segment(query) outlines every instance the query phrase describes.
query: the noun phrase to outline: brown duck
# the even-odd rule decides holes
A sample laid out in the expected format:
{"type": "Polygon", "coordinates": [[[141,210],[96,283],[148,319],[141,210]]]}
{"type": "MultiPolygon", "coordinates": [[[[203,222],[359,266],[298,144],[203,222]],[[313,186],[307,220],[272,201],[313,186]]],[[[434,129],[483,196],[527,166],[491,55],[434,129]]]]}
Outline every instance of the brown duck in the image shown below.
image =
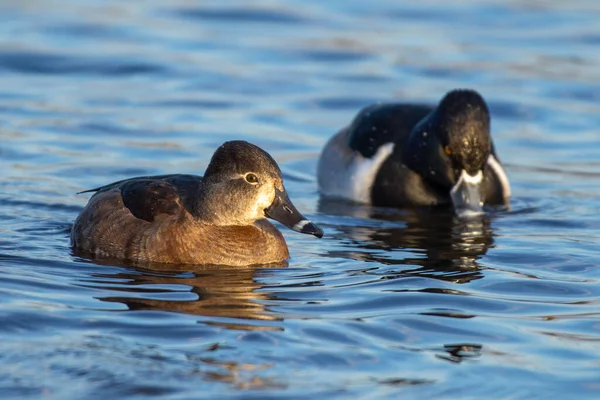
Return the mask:
{"type": "Polygon", "coordinates": [[[319,227],[303,217],[291,202],[284,187],[281,172],[275,160],[261,148],[244,141],[229,141],[216,150],[203,176],[179,174],[133,178],[120,181],[84,192],[96,192],[76,220],[71,231],[71,241],[75,252],[82,255],[145,262],[230,265],[237,266],[278,262],[290,257],[283,235],[266,218],[271,218],[296,231],[322,237],[324,232],[319,227]]]}

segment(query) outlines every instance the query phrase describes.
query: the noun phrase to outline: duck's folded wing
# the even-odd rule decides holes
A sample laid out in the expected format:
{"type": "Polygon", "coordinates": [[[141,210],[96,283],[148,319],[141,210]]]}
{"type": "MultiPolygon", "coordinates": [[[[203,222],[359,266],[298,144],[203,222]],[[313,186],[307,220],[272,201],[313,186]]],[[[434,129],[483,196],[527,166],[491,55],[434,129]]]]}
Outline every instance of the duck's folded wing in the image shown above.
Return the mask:
{"type": "Polygon", "coordinates": [[[176,215],[184,211],[180,195],[176,187],[163,180],[157,179],[135,179],[126,182],[122,182],[119,186],[124,204],[136,218],[151,222],[161,215],[176,215]]]}
{"type": "Polygon", "coordinates": [[[78,193],[96,192],[93,196],[97,196],[107,191],[114,189],[120,190],[122,198],[124,204],[136,218],[142,219],[151,222],[158,216],[162,214],[169,215],[174,215],[183,211],[192,212],[193,205],[198,192],[202,177],[197,175],[175,174],[152,176],[130,178],[92,189],[83,191],[78,193]]]}
{"type": "Polygon", "coordinates": [[[77,194],[80,194],[96,192],[101,192],[115,188],[116,188],[125,183],[136,181],[145,180],[170,180],[174,177],[178,177],[178,174],[169,174],[171,175],[147,176],[142,176],[133,178],[129,178],[115,182],[95,188],[77,192],[77,194]]]}

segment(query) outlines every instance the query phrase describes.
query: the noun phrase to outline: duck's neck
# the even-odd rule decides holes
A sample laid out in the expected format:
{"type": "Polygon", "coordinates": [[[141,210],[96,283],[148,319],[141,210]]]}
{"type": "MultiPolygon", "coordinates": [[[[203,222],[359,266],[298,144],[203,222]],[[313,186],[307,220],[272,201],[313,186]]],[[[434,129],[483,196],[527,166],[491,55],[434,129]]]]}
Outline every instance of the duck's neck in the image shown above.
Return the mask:
{"type": "Polygon", "coordinates": [[[193,209],[193,215],[198,222],[212,225],[225,226],[230,224],[227,221],[228,210],[224,209],[226,205],[214,200],[228,195],[225,193],[219,193],[222,191],[219,185],[210,185],[210,191],[204,181],[199,186],[193,209]]]}
{"type": "Polygon", "coordinates": [[[203,182],[199,186],[193,210],[193,214],[196,220],[200,223],[216,226],[244,226],[253,225],[255,221],[247,219],[245,214],[238,212],[240,204],[232,194],[229,188],[225,185],[217,183],[203,182]]]}

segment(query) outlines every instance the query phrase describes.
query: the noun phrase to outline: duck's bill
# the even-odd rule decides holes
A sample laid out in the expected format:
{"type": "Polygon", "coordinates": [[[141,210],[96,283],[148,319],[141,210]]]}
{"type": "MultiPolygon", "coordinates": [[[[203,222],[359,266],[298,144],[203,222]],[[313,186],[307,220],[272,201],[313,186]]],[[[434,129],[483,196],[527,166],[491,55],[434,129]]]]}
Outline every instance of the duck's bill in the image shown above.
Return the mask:
{"type": "Polygon", "coordinates": [[[270,207],[265,210],[266,216],[281,223],[287,227],[297,232],[314,235],[320,239],[324,233],[320,227],[308,220],[298,211],[290,200],[287,194],[276,189],[276,195],[274,200],[270,207]]]}
{"type": "Polygon", "coordinates": [[[480,188],[483,180],[483,174],[481,170],[474,176],[470,175],[464,170],[463,170],[458,181],[450,192],[451,199],[456,213],[459,217],[468,217],[480,215],[483,213],[483,204],[480,192],[480,188]]]}

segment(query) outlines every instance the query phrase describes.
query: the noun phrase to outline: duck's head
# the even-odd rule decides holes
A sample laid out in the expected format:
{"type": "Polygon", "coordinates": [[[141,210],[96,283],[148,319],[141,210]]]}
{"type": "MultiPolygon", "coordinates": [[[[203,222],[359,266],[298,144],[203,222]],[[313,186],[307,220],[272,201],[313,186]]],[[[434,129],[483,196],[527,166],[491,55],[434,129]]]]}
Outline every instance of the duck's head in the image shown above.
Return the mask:
{"type": "Polygon", "coordinates": [[[248,225],[267,217],[276,220],[292,230],[302,233],[311,234],[320,238],[324,235],[322,229],[307,219],[298,211],[289,198],[284,186],[281,172],[275,160],[266,152],[260,148],[245,141],[229,141],[220,146],[215,152],[206,170],[200,195],[201,201],[198,206],[198,212],[211,222],[223,225],[248,225]]]}
{"type": "Polygon", "coordinates": [[[490,133],[490,117],[488,107],[480,94],[472,90],[455,90],[446,94],[434,111],[417,124],[411,133],[408,145],[404,150],[404,158],[406,166],[419,174],[433,186],[443,191],[447,191],[458,214],[480,213],[482,209],[482,200],[480,189],[484,176],[484,169],[491,152],[492,144],[490,133]]]}

